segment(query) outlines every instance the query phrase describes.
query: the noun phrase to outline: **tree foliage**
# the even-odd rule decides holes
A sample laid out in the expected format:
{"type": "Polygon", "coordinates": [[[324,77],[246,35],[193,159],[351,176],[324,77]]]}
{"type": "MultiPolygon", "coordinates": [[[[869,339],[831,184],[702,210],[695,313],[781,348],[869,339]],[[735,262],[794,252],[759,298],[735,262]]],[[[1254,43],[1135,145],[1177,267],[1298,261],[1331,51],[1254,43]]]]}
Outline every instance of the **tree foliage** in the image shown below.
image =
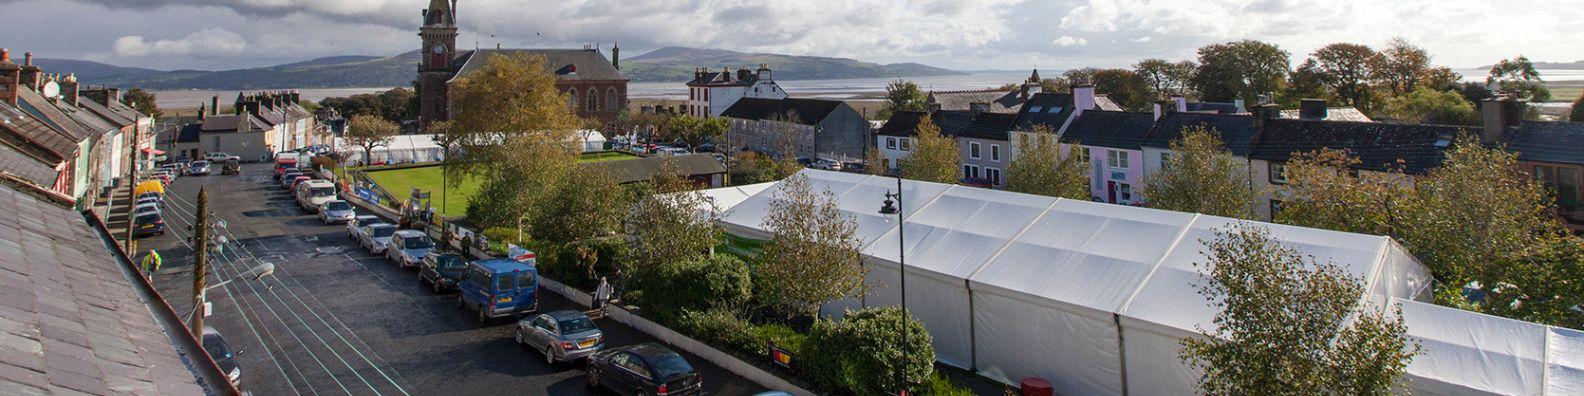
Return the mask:
{"type": "Polygon", "coordinates": [[[866,174],[880,176],[888,175],[891,173],[885,157],[881,155],[879,149],[875,146],[871,145],[865,150],[864,165],[864,170],[866,174]]]}
{"type": "Polygon", "coordinates": [[[1584,122],[1584,94],[1581,94],[1581,96],[1573,102],[1570,112],[1569,120],[1573,122],[1584,122]]]}
{"type": "Polygon", "coordinates": [[[140,88],[131,88],[122,95],[122,101],[127,104],[132,105],[137,112],[151,117],[158,118],[162,117],[163,113],[156,103],[157,99],[156,94],[140,88]]]}
{"type": "Polygon", "coordinates": [[[805,364],[800,365],[816,383],[829,388],[840,388],[859,395],[893,395],[904,389],[916,392],[932,376],[935,357],[931,337],[923,323],[896,307],[879,307],[848,311],[840,323],[821,320],[813,326],[799,356],[805,364]],[[901,328],[907,327],[907,337],[903,340],[901,328]]]}
{"type": "Polygon", "coordinates": [[[1207,261],[1195,265],[1209,282],[1199,285],[1199,291],[1217,311],[1211,329],[1199,328],[1200,336],[1182,339],[1181,359],[1204,371],[1198,381],[1202,393],[1217,395],[1263,394],[1272,395],[1350,394],[1357,395],[1386,395],[1403,382],[1408,364],[1420,348],[1407,337],[1402,315],[1358,307],[1366,284],[1333,262],[1319,262],[1275,241],[1264,228],[1253,225],[1240,225],[1217,231],[1217,240],[1205,241],[1207,261]]]}
{"type": "Polygon", "coordinates": [[[710,253],[711,249],[720,243],[723,233],[716,227],[721,215],[709,198],[694,190],[692,184],[676,175],[674,162],[665,161],[651,182],[654,186],[655,194],[642,198],[630,211],[627,219],[631,260],[640,272],[668,263],[683,261],[710,253]]]}
{"type": "Polygon", "coordinates": [[[1320,79],[1336,98],[1349,105],[1368,112],[1373,105],[1370,81],[1372,76],[1371,61],[1378,56],[1374,50],[1365,45],[1346,43],[1334,43],[1317,49],[1311,56],[1315,61],[1315,69],[1320,79]]]}
{"type": "Polygon", "coordinates": [[[756,269],[761,290],[779,307],[789,312],[814,314],[823,303],[853,295],[863,285],[866,269],[862,265],[861,244],[856,235],[857,223],[851,216],[841,212],[837,198],[831,191],[815,191],[806,175],[797,174],[780,181],[764,224],[770,231],[771,237],[763,252],[762,261],[756,269]]]}
{"type": "Polygon", "coordinates": [[[1405,95],[1425,86],[1432,70],[1428,51],[1412,44],[1405,39],[1399,37],[1391,40],[1386,47],[1374,55],[1369,61],[1371,79],[1380,87],[1394,96],[1405,95]]]}
{"type": "Polygon", "coordinates": [[[400,127],[393,122],[375,116],[365,115],[354,116],[349,122],[343,137],[349,144],[362,148],[364,153],[363,160],[365,164],[372,163],[371,153],[374,148],[388,145],[400,131],[400,127]]]}
{"type": "Polygon", "coordinates": [[[1130,111],[1141,111],[1149,109],[1157,95],[1149,79],[1133,70],[1112,68],[1106,69],[1085,68],[1069,70],[1063,73],[1063,79],[1074,84],[1092,84],[1097,92],[1104,93],[1121,107],[1130,111]]]}
{"type": "Polygon", "coordinates": [[[926,109],[927,95],[921,91],[918,85],[910,81],[898,79],[887,85],[886,101],[877,117],[881,119],[889,119],[890,115],[898,111],[922,111],[926,109]]]}
{"type": "Polygon", "coordinates": [[[493,165],[511,158],[522,158],[511,151],[511,144],[501,144],[519,137],[552,142],[571,148],[575,132],[584,124],[568,106],[566,95],[555,87],[556,76],[546,69],[544,56],[492,54],[481,69],[455,81],[451,90],[451,126],[446,133],[454,135],[461,151],[467,155],[467,160],[447,166],[448,176],[460,178],[479,173],[492,177],[498,167],[493,165]]]}
{"type": "Polygon", "coordinates": [[[1275,192],[1283,202],[1280,212],[1274,214],[1277,222],[1308,227],[1369,234],[1396,236],[1397,221],[1406,218],[1410,199],[1408,177],[1395,168],[1365,178],[1353,170],[1361,162],[1346,151],[1324,149],[1295,154],[1285,166],[1286,185],[1275,192]]]}
{"type": "Polygon", "coordinates": [[[1162,97],[1172,95],[1190,95],[1191,91],[1190,83],[1197,71],[1198,65],[1191,61],[1172,62],[1162,59],[1152,58],[1142,60],[1135,64],[1133,70],[1150,84],[1157,96],[1162,97]]]}
{"type": "Polygon", "coordinates": [[[535,224],[538,216],[543,216],[576,164],[579,150],[561,140],[551,140],[525,134],[507,137],[505,142],[491,149],[496,153],[488,167],[481,166],[475,161],[458,162],[463,166],[448,165],[446,171],[451,172],[469,165],[483,171],[484,176],[479,188],[468,203],[467,214],[469,221],[489,227],[516,227],[519,221],[527,225],[535,224]]]}
{"type": "Polygon", "coordinates": [[[1199,66],[1191,84],[1204,101],[1230,102],[1234,99],[1243,99],[1250,103],[1255,102],[1258,96],[1280,91],[1285,81],[1289,66],[1289,53],[1273,44],[1250,40],[1205,46],[1198,50],[1199,66]]]}
{"type": "Polygon", "coordinates": [[[1217,131],[1213,129],[1195,128],[1185,128],[1180,138],[1171,143],[1169,159],[1162,162],[1161,170],[1150,176],[1142,193],[1151,207],[1184,212],[1199,213],[1236,218],[1251,218],[1253,197],[1249,185],[1248,167],[1238,160],[1224,147],[1217,131]]]}
{"type": "Polygon", "coordinates": [[[349,97],[333,97],[322,99],[319,103],[320,107],[333,109],[345,117],[353,117],[359,115],[367,115],[376,116],[394,122],[417,118],[416,108],[411,108],[410,103],[417,101],[417,94],[411,89],[398,87],[385,91],[374,93],[357,94],[349,97]]]}
{"type": "Polygon", "coordinates": [[[1512,59],[1503,59],[1491,67],[1486,81],[1486,85],[1496,85],[1500,92],[1516,94],[1521,99],[1533,102],[1544,102],[1550,100],[1551,94],[1545,86],[1539,72],[1527,57],[1521,55],[1512,59]]]}
{"type": "Polygon", "coordinates": [[[1023,135],[1018,144],[1019,154],[1008,163],[1006,189],[1010,191],[1086,201],[1090,199],[1090,182],[1087,172],[1089,164],[1077,156],[1070,153],[1064,154],[1056,139],[1056,135],[1049,126],[1037,125],[1032,134],[1023,135]]]}
{"type": "Polygon", "coordinates": [[[959,181],[959,168],[961,168],[961,155],[955,139],[942,135],[940,130],[929,117],[921,117],[920,122],[916,129],[915,138],[910,151],[906,157],[900,159],[898,166],[901,176],[908,179],[932,182],[952,184],[959,181]]]}
{"type": "Polygon", "coordinates": [[[532,235],[538,240],[564,245],[586,240],[612,236],[618,231],[628,212],[624,191],[615,178],[602,167],[576,166],[570,169],[567,182],[557,183],[555,192],[544,203],[531,225],[532,235]]]}
{"type": "Polygon", "coordinates": [[[1428,88],[1421,88],[1406,94],[1389,99],[1385,104],[1383,115],[1404,122],[1422,124],[1474,125],[1479,124],[1480,118],[1473,104],[1467,101],[1456,91],[1439,91],[1428,88]]]}
{"type": "Polygon", "coordinates": [[[670,137],[688,144],[690,149],[695,149],[700,145],[716,141],[725,135],[728,125],[726,118],[719,117],[703,118],[683,115],[670,118],[667,122],[667,128],[670,133],[670,137]]]}
{"type": "Polygon", "coordinates": [[[1310,58],[1301,63],[1289,76],[1284,90],[1277,92],[1275,101],[1283,107],[1298,107],[1303,99],[1333,99],[1333,95],[1325,83],[1325,78],[1320,72],[1318,62],[1314,59],[1310,58]]]}

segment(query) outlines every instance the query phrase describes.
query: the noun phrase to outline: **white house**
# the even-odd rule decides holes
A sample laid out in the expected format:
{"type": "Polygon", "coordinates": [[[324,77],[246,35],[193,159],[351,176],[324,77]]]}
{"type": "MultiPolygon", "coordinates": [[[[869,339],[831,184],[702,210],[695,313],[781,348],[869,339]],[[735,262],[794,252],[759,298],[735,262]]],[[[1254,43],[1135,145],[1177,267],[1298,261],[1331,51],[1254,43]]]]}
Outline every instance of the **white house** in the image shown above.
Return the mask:
{"type": "Polygon", "coordinates": [[[695,70],[695,78],[687,83],[689,90],[689,99],[687,103],[687,114],[696,117],[712,117],[719,116],[739,100],[743,98],[784,99],[789,95],[774,82],[771,70],[762,63],[756,71],[740,68],[733,73],[729,67],[717,72],[701,69],[695,70]]]}

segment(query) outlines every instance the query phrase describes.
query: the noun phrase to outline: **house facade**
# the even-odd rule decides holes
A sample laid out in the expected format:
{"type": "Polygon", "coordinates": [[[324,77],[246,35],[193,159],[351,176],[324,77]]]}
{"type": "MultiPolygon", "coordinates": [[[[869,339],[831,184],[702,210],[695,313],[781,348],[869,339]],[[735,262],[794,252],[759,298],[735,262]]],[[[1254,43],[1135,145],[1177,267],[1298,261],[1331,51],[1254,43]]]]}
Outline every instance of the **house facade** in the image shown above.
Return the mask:
{"type": "Polygon", "coordinates": [[[726,147],[729,152],[744,150],[759,152],[779,157],[789,154],[801,158],[822,158],[838,160],[862,159],[870,138],[870,124],[864,116],[843,101],[833,100],[792,98],[778,99],[743,98],[720,115],[729,119],[727,133],[719,147],[726,147]],[[796,152],[792,153],[783,152],[789,147],[796,152]]]}
{"type": "Polygon", "coordinates": [[[1069,150],[1088,151],[1078,156],[1089,158],[1091,197],[1099,201],[1127,205],[1141,204],[1144,199],[1140,193],[1144,170],[1144,159],[1142,143],[1153,128],[1154,117],[1151,113],[1090,110],[1076,116],[1058,140],[1069,150]]]}
{"type": "Polygon", "coordinates": [[[1481,104],[1482,122],[1482,140],[1487,143],[1498,143],[1517,153],[1519,168],[1541,182],[1553,193],[1558,209],[1558,215],[1568,227],[1576,232],[1584,232],[1584,191],[1580,191],[1584,183],[1584,123],[1574,122],[1524,120],[1525,103],[1506,97],[1497,97],[1481,104]]]}
{"type": "MultiPolygon", "coordinates": [[[[953,111],[944,110],[935,112],[913,111],[896,111],[888,120],[875,130],[873,142],[884,163],[878,164],[895,173],[898,169],[899,161],[910,155],[917,140],[917,127],[927,117],[941,132],[943,136],[956,137],[956,133],[965,130],[972,119],[973,113],[966,111],[953,111]]],[[[865,166],[877,166],[872,163],[865,166]]]]}
{"type": "Polygon", "coordinates": [[[766,64],[761,64],[758,69],[753,71],[743,68],[737,69],[734,73],[729,67],[717,72],[702,69],[695,70],[694,78],[688,82],[689,98],[686,105],[686,114],[695,117],[712,117],[719,116],[732,105],[742,98],[783,99],[789,96],[773,79],[772,72],[766,64]]]}
{"type": "Polygon", "coordinates": [[[1011,158],[1009,139],[1010,132],[1016,120],[1017,114],[981,112],[971,112],[972,118],[964,128],[953,133],[962,159],[962,178],[967,184],[1000,189],[1006,183],[1005,173],[1011,158]]]}

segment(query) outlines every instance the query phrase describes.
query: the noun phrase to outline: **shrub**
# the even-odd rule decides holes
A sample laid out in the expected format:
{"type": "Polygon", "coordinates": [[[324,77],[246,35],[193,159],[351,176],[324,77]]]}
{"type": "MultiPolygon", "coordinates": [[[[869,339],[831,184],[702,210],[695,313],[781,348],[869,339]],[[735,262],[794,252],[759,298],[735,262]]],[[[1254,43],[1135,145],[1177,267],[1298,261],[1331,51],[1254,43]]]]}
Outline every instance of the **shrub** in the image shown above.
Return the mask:
{"type": "Polygon", "coordinates": [[[731,311],[717,308],[703,311],[683,310],[677,321],[678,327],[695,338],[701,339],[707,342],[723,346],[746,353],[755,354],[762,350],[762,343],[754,337],[751,325],[731,311]]]}
{"type": "Polygon", "coordinates": [[[909,333],[906,341],[911,347],[911,354],[898,361],[903,354],[899,328],[905,323],[900,308],[884,307],[849,311],[840,325],[824,321],[817,322],[812,328],[800,354],[800,368],[812,382],[829,387],[843,388],[856,394],[895,394],[899,386],[897,371],[900,364],[908,389],[918,389],[929,380],[933,372],[934,353],[930,336],[922,323],[909,316],[905,321],[909,333]]]}
{"type": "Polygon", "coordinates": [[[918,394],[925,396],[974,396],[973,392],[968,388],[958,385],[952,381],[944,374],[940,372],[936,372],[923,387],[919,390],[918,394]]]}
{"type": "MultiPolygon", "coordinates": [[[[621,258],[626,256],[627,244],[617,237],[578,242],[558,249],[548,247],[549,243],[539,243],[530,248],[540,253],[540,267],[547,272],[555,274],[558,280],[575,286],[587,288],[595,286],[601,276],[610,276],[620,269],[625,273],[630,272],[623,267],[621,258]]],[[[615,278],[609,281],[616,282],[615,278]]]]}
{"type": "Polygon", "coordinates": [[[747,266],[739,258],[729,255],[717,255],[683,262],[668,263],[653,267],[637,275],[637,288],[648,291],[641,302],[645,310],[651,314],[646,316],[663,321],[670,317],[675,317],[684,309],[699,311],[714,309],[739,309],[749,300],[752,292],[752,284],[747,266]]]}

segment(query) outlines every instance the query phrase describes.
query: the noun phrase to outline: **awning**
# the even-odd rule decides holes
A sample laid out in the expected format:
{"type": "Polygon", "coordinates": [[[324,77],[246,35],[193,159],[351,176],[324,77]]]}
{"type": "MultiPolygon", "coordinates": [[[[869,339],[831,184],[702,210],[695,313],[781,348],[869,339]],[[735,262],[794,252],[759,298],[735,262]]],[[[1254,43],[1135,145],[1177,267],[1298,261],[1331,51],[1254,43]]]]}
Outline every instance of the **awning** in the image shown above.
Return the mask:
{"type": "Polygon", "coordinates": [[[151,148],[143,148],[142,151],[146,154],[159,155],[163,155],[166,153],[165,151],[151,148]]]}

